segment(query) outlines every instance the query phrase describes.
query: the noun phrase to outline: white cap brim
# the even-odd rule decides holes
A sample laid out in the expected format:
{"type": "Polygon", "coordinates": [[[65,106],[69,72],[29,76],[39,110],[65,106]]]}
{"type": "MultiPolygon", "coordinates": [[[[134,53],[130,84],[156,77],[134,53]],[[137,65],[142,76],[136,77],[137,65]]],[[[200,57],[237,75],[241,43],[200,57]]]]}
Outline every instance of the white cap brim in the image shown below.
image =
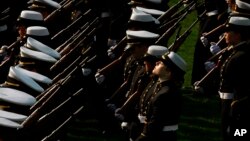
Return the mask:
{"type": "Polygon", "coordinates": [[[20,51],[21,57],[25,57],[39,60],[43,61],[48,62],[54,63],[58,61],[57,60],[51,56],[39,51],[35,51],[27,48],[25,47],[20,47],[20,51]]]}
{"type": "Polygon", "coordinates": [[[18,129],[16,128],[21,128],[24,127],[20,124],[11,120],[4,118],[0,118],[0,126],[11,128],[16,129],[14,128],[18,129]]]}
{"type": "Polygon", "coordinates": [[[46,84],[51,84],[52,83],[52,79],[48,78],[48,77],[38,73],[24,69],[18,66],[18,65],[14,67],[16,68],[16,69],[28,76],[38,82],[40,82],[46,84]]]}
{"type": "Polygon", "coordinates": [[[31,78],[24,73],[20,71],[21,70],[14,68],[16,67],[11,66],[9,72],[8,76],[19,81],[23,83],[34,90],[41,93],[42,92],[45,90],[37,83],[31,78]]]}
{"type": "Polygon", "coordinates": [[[11,88],[6,88],[2,87],[1,89],[0,87],[0,98],[3,102],[4,101],[14,104],[24,106],[31,106],[36,102],[36,98],[22,91],[11,88]]]}
{"type": "Polygon", "coordinates": [[[26,118],[27,120],[27,116],[25,115],[20,114],[8,111],[5,111],[0,109],[0,118],[4,118],[18,122],[23,122],[26,118]]]}
{"type": "Polygon", "coordinates": [[[31,37],[28,37],[27,40],[27,47],[31,49],[33,48],[38,51],[40,51],[53,57],[57,59],[59,59],[61,57],[60,53],[59,53],[55,50],[46,45],[35,39],[31,37]]]}

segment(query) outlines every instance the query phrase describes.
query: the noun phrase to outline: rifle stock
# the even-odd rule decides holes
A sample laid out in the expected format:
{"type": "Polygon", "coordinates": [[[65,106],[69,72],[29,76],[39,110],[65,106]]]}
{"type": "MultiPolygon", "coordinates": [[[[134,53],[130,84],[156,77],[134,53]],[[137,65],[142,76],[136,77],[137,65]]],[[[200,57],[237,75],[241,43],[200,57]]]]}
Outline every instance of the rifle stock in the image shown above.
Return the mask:
{"type": "Polygon", "coordinates": [[[63,83],[62,83],[60,88],[55,91],[51,94],[49,96],[38,108],[34,109],[32,110],[34,110],[22,124],[22,125],[25,129],[26,127],[29,128],[35,125],[36,121],[44,114],[54,106],[54,104],[59,102],[62,96],[63,95],[61,94],[66,92],[64,91],[69,89],[69,84],[72,83],[73,83],[73,78],[72,76],[68,76],[68,77],[64,79],[63,83]],[[60,98],[57,96],[60,95],[60,98]]]}
{"type": "Polygon", "coordinates": [[[183,5],[183,0],[180,0],[180,1],[172,6],[163,14],[159,17],[158,18],[158,19],[160,22],[161,23],[165,20],[169,19],[173,14],[177,12],[179,8],[183,5]]]}
{"type": "Polygon", "coordinates": [[[73,32],[75,33],[71,36],[63,43],[55,49],[56,51],[61,52],[67,44],[69,44],[74,41],[74,39],[78,36],[81,31],[82,33],[82,30],[89,26],[89,23],[88,22],[86,23],[80,28],[75,32],[73,32]]]}
{"type": "Polygon", "coordinates": [[[198,19],[192,23],[190,27],[189,25],[189,28],[179,37],[175,40],[175,42],[170,45],[169,50],[176,52],[177,52],[180,47],[187,38],[191,33],[191,30],[195,24],[200,20],[198,19]]]}
{"type": "Polygon", "coordinates": [[[208,32],[202,33],[202,37],[203,36],[209,39],[213,36],[215,35],[213,34],[217,34],[219,33],[217,32],[222,33],[226,26],[226,23],[222,24],[218,26],[212,30],[208,32]]]}
{"type": "Polygon", "coordinates": [[[125,58],[126,58],[128,54],[127,51],[124,51],[122,55],[118,58],[114,60],[110,63],[101,69],[100,68],[97,72],[104,75],[108,74],[109,72],[117,68],[118,67],[122,67],[123,63],[124,65],[125,58]]]}
{"type": "Polygon", "coordinates": [[[77,46],[75,45],[80,43],[79,42],[83,40],[82,38],[86,37],[89,32],[91,33],[91,32],[93,33],[97,28],[96,26],[100,24],[100,20],[99,17],[96,17],[92,23],[90,23],[90,26],[89,26],[82,32],[77,36],[78,37],[74,39],[73,42],[72,42],[64,48],[63,49],[60,53],[62,56],[66,54],[71,50],[72,50],[72,46],[75,47],[73,46],[77,46]]]}
{"type": "Polygon", "coordinates": [[[71,8],[73,8],[74,1],[70,0],[63,0],[66,2],[62,2],[63,6],[62,4],[61,7],[57,9],[52,12],[46,17],[45,17],[44,21],[46,22],[44,23],[49,23],[53,21],[53,19],[56,19],[54,18],[60,14],[58,13],[62,13],[60,12],[68,10],[71,8]]]}
{"type": "Polygon", "coordinates": [[[71,120],[72,122],[72,118],[73,119],[83,110],[84,106],[81,106],[81,107],[77,109],[74,113],[59,126],[48,135],[41,140],[42,141],[53,141],[57,140],[59,135],[60,135],[60,131],[68,125],[71,120]]]}
{"type": "Polygon", "coordinates": [[[62,41],[67,38],[70,37],[70,33],[72,33],[76,32],[75,30],[85,21],[87,21],[85,20],[90,18],[86,16],[91,16],[89,15],[93,12],[92,11],[91,9],[88,10],[83,14],[80,16],[69,25],[65,28],[60,31],[51,38],[52,41],[57,42],[62,41]],[[66,36],[68,37],[65,37],[66,36]]]}

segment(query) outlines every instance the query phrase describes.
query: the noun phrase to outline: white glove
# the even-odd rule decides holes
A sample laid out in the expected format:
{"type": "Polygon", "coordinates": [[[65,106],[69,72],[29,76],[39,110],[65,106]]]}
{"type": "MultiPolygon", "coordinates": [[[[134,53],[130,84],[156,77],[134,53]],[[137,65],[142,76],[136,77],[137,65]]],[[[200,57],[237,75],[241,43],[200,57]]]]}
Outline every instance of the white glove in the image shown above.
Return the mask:
{"type": "Polygon", "coordinates": [[[208,45],[208,39],[206,37],[202,36],[201,35],[200,39],[202,43],[205,47],[208,45]]]}
{"type": "Polygon", "coordinates": [[[100,74],[101,73],[96,73],[95,76],[96,82],[99,84],[103,83],[104,79],[105,81],[105,76],[100,74]]]}
{"type": "Polygon", "coordinates": [[[210,61],[207,61],[204,63],[206,71],[208,72],[216,66],[216,64],[215,63],[210,61]]]}
{"type": "Polygon", "coordinates": [[[128,122],[123,122],[121,123],[121,127],[123,130],[127,130],[128,128],[128,122]]]}
{"type": "Polygon", "coordinates": [[[82,68],[82,72],[84,76],[87,76],[93,71],[89,68],[82,68]]]}
{"type": "Polygon", "coordinates": [[[114,47],[115,46],[111,46],[107,51],[108,55],[111,59],[115,58],[115,54],[113,53],[114,47]]]}
{"type": "Polygon", "coordinates": [[[202,94],[204,93],[204,91],[203,87],[202,87],[198,85],[199,83],[199,81],[197,81],[193,84],[194,86],[195,93],[196,92],[202,94]]]}
{"type": "Polygon", "coordinates": [[[211,44],[210,48],[210,52],[213,54],[217,54],[221,49],[218,45],[217,46],[215,42],[211,42],[210,44],[211,44]]]}

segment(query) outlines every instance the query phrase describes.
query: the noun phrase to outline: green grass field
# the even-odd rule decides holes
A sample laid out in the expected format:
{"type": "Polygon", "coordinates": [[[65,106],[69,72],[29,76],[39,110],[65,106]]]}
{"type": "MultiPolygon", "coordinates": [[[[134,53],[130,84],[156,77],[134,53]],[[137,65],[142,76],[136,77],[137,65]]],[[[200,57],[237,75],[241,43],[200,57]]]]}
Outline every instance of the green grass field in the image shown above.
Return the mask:
{"type": "MultiPolygon", "coordinates": [[[[182,115],[181,118],[179,131],[178,133],[179,137],[179,141],[221,141],[220,128],[220,107],[219,98],[217,95],[205,96],[198,96],[193,94],[191,82],[192,65],[193,61],[193,55],[196,42],[198,38],[199,24],[198,22],[192,29],[191,33],[182,45],[178,51],[179,54],[187,61],[188,65],[188,70],[185,76],[185,82],[183,90],[184,93],[183,98],[184,102],[182,115]]],[[[91,133],[85,134],[86,129],[91,132],[99,132],[94,128],[70,128],[71,130],[68,135],[68,141],[109,141],[122,140],[115,135],[113,137],[105,138],[107,137],[92,135],[91,133]]],[[[195,10],[183,20],[181,25],[182,27],[181,33],[193,23],[197,19],[197,15],[195,10]]],[[[179,0],[170,0],[170,5],[175,4],[179,0]]],[[[174,37],[169,40],[169,45],[173,41],[174,37]]]]}

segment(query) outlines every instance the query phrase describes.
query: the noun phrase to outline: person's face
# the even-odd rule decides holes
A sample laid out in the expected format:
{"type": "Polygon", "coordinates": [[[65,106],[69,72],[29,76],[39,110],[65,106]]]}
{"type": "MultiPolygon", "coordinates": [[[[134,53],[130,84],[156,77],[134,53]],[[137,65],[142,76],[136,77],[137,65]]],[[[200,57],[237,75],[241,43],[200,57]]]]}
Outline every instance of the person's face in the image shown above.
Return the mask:
{"type": "Polygon", "coordinates": [[[161,77],[166,75],[167,73],[168,75],[168,71],[166,70],[168,70],[165,64],[161,61],[157,61],[155,66],[152,72],[153,74],[158,76],[161,77]]]}
{"type": "Polygon", "coordinates": [[[225,40],[228,45],[235,45],[239,43],[240,41],[240,37],[239,33],[237,33],[232,31],[228,31],[226,32],[225,33],[225,40]]]}
{"type": "Polygon", "coordinates": [[[19,25],[18,27],[17,25],[17,29],[18,31],[19,37],[23,38],[26,34],[26,27],[21,25],[19,25]]]}

